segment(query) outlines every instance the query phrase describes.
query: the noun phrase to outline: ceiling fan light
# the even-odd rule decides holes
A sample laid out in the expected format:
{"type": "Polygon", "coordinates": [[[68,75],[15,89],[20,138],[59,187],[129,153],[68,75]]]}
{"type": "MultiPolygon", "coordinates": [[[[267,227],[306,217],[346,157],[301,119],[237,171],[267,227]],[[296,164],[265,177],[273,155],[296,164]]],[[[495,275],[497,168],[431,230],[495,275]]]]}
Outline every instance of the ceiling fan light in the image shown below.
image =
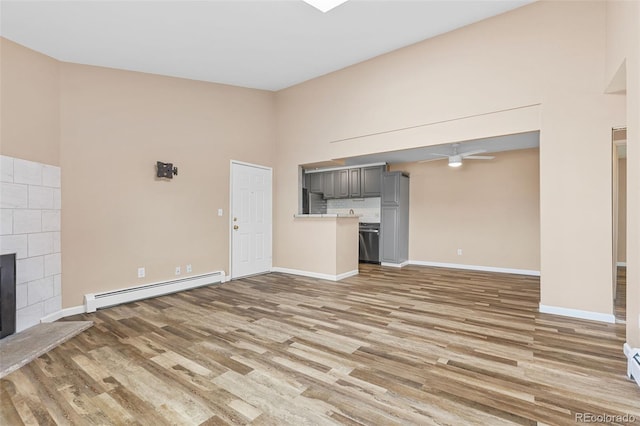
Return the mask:
{"type": "Polygon", "coordinates": [[[348,0],[302,0],[305,2],[319,10],[325,13],[334,8],[346,2],[348,0]]]}
{"type": "Polygon", "coordinates": [[[450,156],[449,159],[448,165],[451,167],[460,167],[462,164],[462,159],[460,155],[453,155],[455,156],[450,156]]]}

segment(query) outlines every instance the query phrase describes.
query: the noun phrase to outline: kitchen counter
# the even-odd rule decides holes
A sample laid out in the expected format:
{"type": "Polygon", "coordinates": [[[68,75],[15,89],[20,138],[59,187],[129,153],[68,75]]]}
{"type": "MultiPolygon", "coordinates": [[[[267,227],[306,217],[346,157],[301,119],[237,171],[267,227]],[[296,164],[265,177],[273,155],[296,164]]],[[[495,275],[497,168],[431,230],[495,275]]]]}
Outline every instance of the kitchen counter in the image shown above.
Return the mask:
{"type": "Polygon", "coordinates": [[[324,214],[294,214],[294,218],[298,219],[311,218],[357,218],[359,219],[361,215],[349,214],[340,214],[330,213],[326,213],[324,214]]]}

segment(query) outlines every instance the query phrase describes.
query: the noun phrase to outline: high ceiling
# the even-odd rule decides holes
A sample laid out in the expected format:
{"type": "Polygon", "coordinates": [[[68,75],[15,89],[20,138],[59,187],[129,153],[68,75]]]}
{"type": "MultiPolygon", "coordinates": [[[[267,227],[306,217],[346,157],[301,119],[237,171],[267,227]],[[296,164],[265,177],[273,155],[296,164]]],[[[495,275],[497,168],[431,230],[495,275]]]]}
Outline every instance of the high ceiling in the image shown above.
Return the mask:
{"type": "Polygon", "coordinates": [[[48,0],[44,1],[2,0],[0,7],[0,34],[6,38],[62,61],[108,67],[269,90],[279,90],[417,42],[505,12],[532,2],[532,0],[350,0],[324,14],[301,0],[155,1],[48,0]]]}

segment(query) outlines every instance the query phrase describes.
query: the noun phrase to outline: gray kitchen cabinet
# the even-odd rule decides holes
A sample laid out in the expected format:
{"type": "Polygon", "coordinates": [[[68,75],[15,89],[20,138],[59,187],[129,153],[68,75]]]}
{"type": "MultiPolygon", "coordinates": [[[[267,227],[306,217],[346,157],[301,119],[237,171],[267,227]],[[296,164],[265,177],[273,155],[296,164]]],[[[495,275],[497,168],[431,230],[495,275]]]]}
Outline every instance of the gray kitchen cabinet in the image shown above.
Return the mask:
{"type": "Polygon", "coordinates": [[[381,237],[380,246],[380,258],[383,263],[401,264],[408,260],[409,216],[409,177],[405,174],[401,172],[388,172],[382,174],[381,215],[380,233],[381,237]]]}
{"type": "Polygon", "coordinates": [[[361,168],[354,168],[349,170],[349,197],[354,198],[360,198],[362,193],[361,182],[361,168]]]}
{"type": "Polygon", "coordinates": [[[306,173],[304,184],[309,193],[322,194],[324,199],[347,198],[356,198],[381,197],[382,175],[386,166],[370,166],[368,167],[349,167],[341,169],[336,169],[324,171],[315,171],[310,173],[306,173]]]}
{"type": "Polygon", "coordinates": [[[401,172],[390,172],[386,173],[383,173],[382,178],[381,205],[398,205],[400,197],[400,186],[401,180],[400,178],[401,172]]]}
{"type": "Polygon", "coordinates": [[[311,173],[306,175],[307,181],[307,187],[310,193],[323,193],[323,173],[311,173]]]}
{"type": "Polygon", "coordinates": [[[320,174],[323,176],[323,191],[325,199],[335,198],[335,174],[332,170],[328,172],[324,172],[320,174]]]}
{"type": "Polygon", "coordinates": [[[362,168],[360,173],[361,181],[361,197],[381,197],[381,176],[384,170],[384,166],[373,166],[371,167],[366,167],[362,168]]]}
{"type": "Polygon", "coordinates": [[[345,169],[343,170],[337,170],[333,172],[334,176],[334,198],[348,198],[350,194],[349,169],[345,169]]]}

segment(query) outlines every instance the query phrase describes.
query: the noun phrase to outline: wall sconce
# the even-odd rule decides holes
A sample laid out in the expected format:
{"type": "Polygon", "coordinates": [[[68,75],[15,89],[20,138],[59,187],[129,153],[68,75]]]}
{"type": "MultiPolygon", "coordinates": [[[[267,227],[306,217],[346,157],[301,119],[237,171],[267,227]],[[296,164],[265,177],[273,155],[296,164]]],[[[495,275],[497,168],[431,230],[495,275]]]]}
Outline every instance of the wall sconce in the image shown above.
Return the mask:
{"type": "Polygon", "coordinates": [[[174,167],[172,163],[165,163],[158,161],[157,164],[157,177],[160,178],[165,178],[172,179],[173,175],[177,175],[178,171],[177,167],[174,167]]]}

